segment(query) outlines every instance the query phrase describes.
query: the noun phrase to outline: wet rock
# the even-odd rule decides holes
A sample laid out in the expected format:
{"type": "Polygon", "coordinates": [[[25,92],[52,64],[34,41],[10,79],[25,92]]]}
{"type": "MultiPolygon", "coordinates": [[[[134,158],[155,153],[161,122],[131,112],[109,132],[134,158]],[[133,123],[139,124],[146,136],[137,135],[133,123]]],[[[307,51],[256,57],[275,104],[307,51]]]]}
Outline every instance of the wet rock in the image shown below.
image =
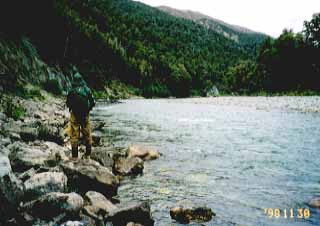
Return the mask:
{"type": "Polygon", "coordinates": [[[25,187],[25,198],[26,200],[30,200],[51,192],[65,192],[67,187],[67,177],[63,174],[65,173],[53,172],[45,172],[43,173],[39,173],[34,175],[24,183],[25,187]]]}
{"type": "Polygon", "coordinates": [[[103,128],[106,124],[105,122],[99,121],[93,121],[91,125],[92,129],[92,131],[99,131],[103,130],[103,128]]]}
{"type": "Polygon", "coordinates": [[[96,131],[92,133],[93,144],[91,144],[95,147],[100,146],[102,143],[102,133],[97,131],[96,131]]]}
{"type": "Polygon", "coordinates": [[[320,208],[320,197],[318,197],[313,199],[307,204],[311,207],[314,208],[320,208]]]}
{"type": "Polygon", "coordinates": [[[61,166],[68,178],[68,185],[73,188],[79,190],[82,194],[93,190],[101,193],[109,198],[116,195],[119,184],[118,180],[108,168],[101,166],[98,162],[91,160],[79,160],[75,161],[68,161],[61,164],[61,166]]]}
{"type": "Polygon", "coordinates": [[[144,163],[140,158],[136,157],[130,157],[126,158],[122,157],[115,157],[113,170],[115,174],[122,175],[122,176],[131,175],[138,175],[143,173],[144,165],[144,163]]]}
{"type": "Polygon", "coordinates": [[[111,216],[107,218],[110,220],[114,226],[121,226],[126,225],[131,222],[133,222],[141,224],[147,226],[152,226],[154,225],[154,221],[152,218],[150,210],[150,206],[148,202],[143,202],[145,203],[136,203],[128,204],[123,207],[120,207],[109,215],[111,216]]]}
{"type": "Polygon", "coordinates": [[[201,223],[211,221],[215,214],[210,208],[201,206],[196,206],[192,203],[187,201],[179,202],[177,206],[170,209],[170,214],[171,218],[182,224],[187,224],[191,222],[196,222],[201,223]]]}
{"type": "Polygon", "coordinates": [[[51,220],[51,219],[61,215],[71,217],[75,217],[79,216],[79,211],[83,208],[84,202],[81,196],[75,193],[71,193],[67,194],[63,193],[53,192],[43,196],[33,201],[27,203],[23,206],[23,210],[27,212],[32,216],[42,219],[47,220],[51,220]]]}
{"type": "Polygon", "coordinates": [[[144,160],[145,161],[158,159],[160,157],[160,153],[156,150],[148,148],[138,145],[131,145],[128,149],[127,153],[128,157],[138,157],[144,160]]]}
{"type": "Polygon", "coordinates": [[[91,154],[91,158],[96,161],[100,163],[102,166],[106,167],[110,170],[112,170],[113,164],[114,166],[113,156],[112,152],[109,151],[105,148],[94,148],[91,154]]]}
{"type": "Polygon", "coordinates": [[[18,206],[24,194],[24,188],[22,182],[16,178],[12,171],[9,159],[5,156],[0,156],[0,221],[7,219],[14,215],[15,215],[16,209],[18,206]]]}
{"type": "Polygon", "coordinates": [[[15,142],[14,144],[8,146],[8,148],[11,152],[9,156],[12,166],[13,170],[19,172],[27,171],[29,169],[33,167],[37,168],[41,166],[45,165],[48,160],[51,159],[51,154],[50,150],[42,150],[38,147],[31,147],[19,142],[15,142]]]}
{"type": "Polygon", "coordinates": [[[84,200],[85,202],[85,206],[83,210],[85,214],[89,215],[89,216],[99,220],[102,221],[108,216],[110,212],[114,211],[118,208],[104,196],[100,193],[92,191],[90,191],[85,194],[84,200]]]}

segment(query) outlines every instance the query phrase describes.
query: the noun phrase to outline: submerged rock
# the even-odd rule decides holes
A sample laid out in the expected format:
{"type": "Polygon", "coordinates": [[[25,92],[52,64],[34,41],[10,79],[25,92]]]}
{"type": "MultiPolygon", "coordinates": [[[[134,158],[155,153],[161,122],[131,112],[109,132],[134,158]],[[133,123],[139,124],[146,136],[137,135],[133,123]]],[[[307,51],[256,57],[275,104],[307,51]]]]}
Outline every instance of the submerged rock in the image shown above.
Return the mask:
{"type": "Polygon", "coordinates": [[[201,223],[211,221],[215,214],[209,207],[196,206],[192,203],[187,201],[184,201],[179,203],[178,204],[177,206],[170,209],[170,214],[171,218],[182,224],[187,224],[191,222],[196,222],[201,223]]]}
{"type": "Polygon", "coordinates": [[[144,165],[144,163],[140,158],[136,157],[130,157],[126,158],[122,157],[115,157],[113,170],[115,174],[118,174],[123,176],[130,175],[138,175],[143,173],[144,165]]]}
{"type": "Polygon", "coordinates": [[[42,173],[36,174],[29,179],[24,183],[26,191],[25,198],[28,200],[32,199],[51,192],[65,192],[67,187],[67,178],[64,173],[54,172],[46,172],[42,173]]]}
{"type": "Polygon", "coordinates": [[[148,202],[144,202],[142,203],[135,203],[127,204],[123,207],[119,207],[118,209],[111,213],[109,218],[107,219],[112,222],[113,226],[122,226],[126,225],[131,222],[133,222],[141,224],[145,226],[152,226],[154,225],[154,221],[152,218],[151,212],[150,210],[150,206],[148,202]]]}
{"type": "Polygon", "coordinates": [[[156,150],[145,147],[138,145],[130,145],[127,152],[128,157],[138,157],[145,161],[158,159],[159,158],[161,154],[156,150]]]}
{"type": "Polygon", "coordinates": [[[307,204],[311,207],[314,208],[320,208],[320,197],[318,197],[313,199],[307,204]]]}
{"type": "Polygon", "coordinates": [[[61,164],[61,166],[68,178],[68,185],[74,189],[79,190],[82,194],[93,190],[101,193],[110,199],[113,196],[117,195],[117,190],[119,185],[119,181],[115,175],[107,168],[102,166],[98,162],[91,160],[80,160],[75,161],[68,161],[61,164]]]}
{"type": "Polygon", "coordinates": [[[31,214],[31,216],[39,218],[45,220],[50,220],[60,215],[64,215],[70,217],[75,217],[79,216],[79,211],[83,208],[84,202],[81,196],[75,193],[71,193],[67,194],[63,193],[53,192],[43,196],[33,201],[26,203],[23,207],[24,210],[31,214]]]}

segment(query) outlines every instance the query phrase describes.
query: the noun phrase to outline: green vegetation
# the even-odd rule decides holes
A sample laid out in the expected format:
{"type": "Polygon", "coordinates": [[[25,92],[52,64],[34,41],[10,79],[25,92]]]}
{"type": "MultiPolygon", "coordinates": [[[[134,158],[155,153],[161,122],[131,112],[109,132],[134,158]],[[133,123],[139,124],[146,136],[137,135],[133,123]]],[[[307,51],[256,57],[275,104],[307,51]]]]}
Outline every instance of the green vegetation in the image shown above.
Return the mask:
{"type": "Polygon", "coordinates": [[[1,98],[1,103],[3,110],[4,113],[7,117],[12,118],[15,120],[18,120],[23,118],[26,112],[26,111],[20,104],[16,103],[14,103],[12,98],[1,98]]]}
{"type": "Polygon", "coordinates": [[[260,49],[257,61],[239,61],[238,65],[229,68],[224,81],[224,87],[231,92],[242,94],[265,92],[269,94],[296,94],[303,95],[320,94],[320,88],[320,37],[319,33],[320,27],[320,15],[318,14],[309,22],[305,21],[304,32],[295,34],[292,30],[284,30],[280,37],[274,40],[269,38],[265,41],[260,49]]]}
{"type": "MultiPolygon", "coordinates": [[[[47,90],[58,95],[62,93],[63,82],[56,76],[70,76],[69,65],[75,65],[91,88],[94,88],[96,97],[122,98],[136,94],[148,97],[169,97],[204,96],[214,85],[224,94],[243,94],[250,95],[258,93],[320,93],[319,38],[319,15],[305,25],[304,32],[296,34],[286,29],[281,36],[274,40],[261,35],[240,32],[229,26],[221,24],[220,28],[231,36],[237,35],[237,41],[227,37],[213,29],[211,24],[208,29],[199,23],[181,18],[174,17],[155,8],[130,0],[69,0],[23,1],[13,0],[6,4],[0,3],[0,15],[6,18],[24,18],[20,20],[0,20],[2,30],[0,34],[0,72],[9,78],[2,88],[15,90],[17,82],[31,82],[42,86],[47,90]],[[48,76],[51,67],[57,72],[54,76],[48,76]]],[[[21,96],[31,97],[42,96],[35,90],[21,96]]],[[[211,21],[201,21],[207,23],[211,21]]]]}

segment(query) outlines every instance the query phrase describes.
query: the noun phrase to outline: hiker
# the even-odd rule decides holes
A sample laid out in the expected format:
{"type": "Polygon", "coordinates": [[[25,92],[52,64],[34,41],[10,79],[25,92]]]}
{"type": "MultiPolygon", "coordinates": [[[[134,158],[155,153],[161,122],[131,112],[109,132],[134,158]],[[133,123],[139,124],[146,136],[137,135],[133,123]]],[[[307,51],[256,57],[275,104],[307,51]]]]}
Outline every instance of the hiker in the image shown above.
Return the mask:
{"type": "Polygon", "coordinates": [[[72,158],[78,158],[78,149],[80,137],[80,133],[82,133],[86,148],[86,151],[83,157],[86,158],[90,158],[92,147],[92,139],[90,123],[89,114],[95,104],[92,93],[90,89],[86,84],[81,75],[74,66],[73,71],[74,74],[72,84],[72,89],[68,93],[67,100],[66,104],[69,109],[70,113],[70,138],[72,149],[72,158]]]}

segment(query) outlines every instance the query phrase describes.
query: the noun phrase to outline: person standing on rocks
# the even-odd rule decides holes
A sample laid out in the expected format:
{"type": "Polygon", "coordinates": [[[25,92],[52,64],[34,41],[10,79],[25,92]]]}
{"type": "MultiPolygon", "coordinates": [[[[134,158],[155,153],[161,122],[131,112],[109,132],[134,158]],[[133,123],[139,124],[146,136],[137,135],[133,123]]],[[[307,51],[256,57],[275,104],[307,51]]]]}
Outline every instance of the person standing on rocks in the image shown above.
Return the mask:
{"type": "Polygon", "coordinates": [[[78,149],[80,137],[80,134],[82,134],[85,143],[86,149],[84,156],[84,158],[90,158],[92,147],[92,139],[90,121],[89,114],[95,105],[95,102],[91,91],[82,77],[75,67],[72,67],[73,73],[72,89],[68,92],[66,104],[69,109],[70,113],[70,138],[72,149],[72,158],[78,158],[78,149]]]}

